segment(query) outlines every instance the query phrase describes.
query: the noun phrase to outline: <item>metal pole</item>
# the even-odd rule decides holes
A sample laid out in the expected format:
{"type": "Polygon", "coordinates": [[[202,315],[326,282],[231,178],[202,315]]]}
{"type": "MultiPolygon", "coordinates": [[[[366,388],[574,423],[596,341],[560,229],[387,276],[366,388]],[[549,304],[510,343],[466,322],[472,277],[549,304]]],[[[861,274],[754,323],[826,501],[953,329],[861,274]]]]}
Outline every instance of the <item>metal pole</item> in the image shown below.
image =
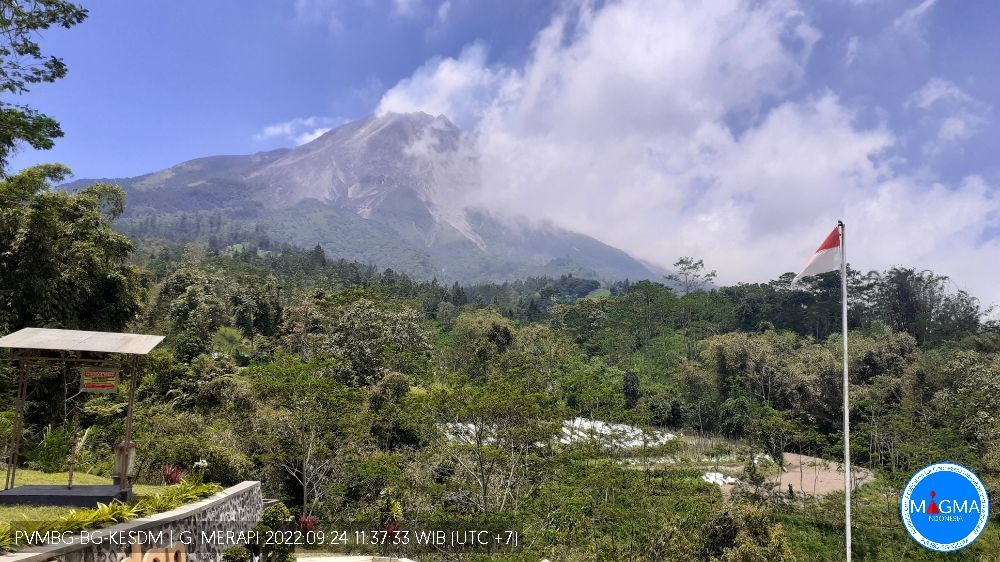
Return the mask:
{"type": "MultiPolygon", "coordinates": [[[[130,372],[129,379],[130,377],[127,413],[124,444],[127,456],[129,453],[129,449],[132,443],[132,428],[134,404],[137,376],[136,362],[134,357],[130,357],[126,363],[129,367],[130,372]]],[[[124,473],[121,475],[120,486],[120,490],[130,489],[131,485],[128,481],[127,467],[128,463],[125,463],[126,468],[124,473]]]]}
{"type": "Polygon", "coordinates": [[[848,341],[847,268],[845,237],[845,226],[842,221],[837,221],[840,234],[841,264],[842,317],[843,365],[843,413],[844,435],[844,476],[845,498],[845,544],[846,558],[848,562],[852,561],[851,520],[851,489],[852,485],[850,457],[849,388],[848,363],[848,341]]]}
{"type": "Polygon", "coordinates": [[[72,490],[73,484],[74,472],[76,461],[76,452],[78,444],[79,410],[74,407],[74,411],[72,421],[71,443],[68,461],[68,481],[67,488],[72,490]]]}
{"type": "Polygon", "coordinates": [[[26,366],[22,363],[18,363],[19,381],[17,395],[15,419],[13,424],[10,442],[10,448],[4,490],[15,487],[17,465],[19,461],[19,451],[23,429],[23,419],[25,412],[25,404],[27,392],[27,377],[26,366]]]}
{"type": "Polygon", "coordinates": [[[19,363],[15,363],[15,367],[18,372],[18,382],[16,399],[18,402],[15,408],[15,417],[12,424],[11,433],[8,439],[7,454],[6,460],[4,490],[11,489],[11,467],[14,461],[15,437],[17,433],[18,417],[20,414],[20,406],[19,402],[20,394],[20,380],[22,367],[19,363]]]}

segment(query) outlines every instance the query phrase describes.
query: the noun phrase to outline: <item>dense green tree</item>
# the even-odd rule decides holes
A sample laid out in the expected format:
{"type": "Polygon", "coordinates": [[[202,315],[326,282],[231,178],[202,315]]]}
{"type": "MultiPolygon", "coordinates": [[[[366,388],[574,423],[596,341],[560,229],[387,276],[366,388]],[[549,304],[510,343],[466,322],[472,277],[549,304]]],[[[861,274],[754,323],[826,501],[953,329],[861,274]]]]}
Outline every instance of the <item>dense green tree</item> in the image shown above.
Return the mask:
{"type": "Polygon", "coordinates": [[[724,512],[710,525],[712,530],[706,537],[706,542],[703,551],[710,554],[709,560],[723,562],[756,562],[765,560],[776,562],[793,562],[797,559],[793,553],[781,524],[774,524],[771,519],[771,514],[763,507],[748,505],[739,508],[737,513],[724,512]]]}
{"type": "Polygon", "coordinates": [[[622,386],[622,390],[625,402],[625,409],[634,409],[638,403],[641,396],[639,381],[638,376],[632,372],[626,372],[623,377],[622,386]]]}
{"type": "Polygon", "coordinates": [[[676,316],[678,307],[676,295],[672,290],[660,284],[647,281],[641,281],[631,285],[628,291],[617,306],[613,308],[609,319],[614,330],[629,335],[631,339],[632,350],[642,347],[664,330],[676,316]]]}
{"type": "Polygon", "coordinates": [[[452,334],[452,343],[445,358],[449,368],[456,372],[461,372],[480,379],[484,379],[500,371],[500,358],[514,343],[515,330],[510,321],[491,308],[463,313],[456,318],[452,334]]]}
{"type": "MultiPolygon", "coordinates": [[[[583,369],[583,357],[565,335],[543,324],[533,323],[522,327],[510,329],[511,343],[502,354],[497,356],[494,372],[519,383],[527,391],[536,392],[553,392],[563,379],[583,369]]],[[[501,332],[505,339],[507,332],[501,332]]]]}
{"type": "Polygon", "coordinates": [[[247,338],[252,338],[256,335],[271,336],[277,333],[282,320],[282,307],[279,300],[279,289],[273,279],[269,279],[263,284],[248,280],[241,279],[233,283],[229,291],[229,304],[232,310],[235,324],[247,338]]]}
{"type": "Polygon", "coordinates": [[[143,280],[137,269],[126,261],[134,248],[129,238],[112,230],[111,222],[122,213],[125,194],[117,187],[107,184],[96,184],[74,193],[50,189],[50,183],[61,181],[70,171],[61,165],[41,165],[0,180],[0,331],[7,332],[29,326],[48,326],[65,328],[119,330],[139,312],[144,290],[143,280]]]}
{"type": "Polygon", "coordinates": [[[688,359],[694,359],[697,355],[696,342],[717,331],[718,327],[707,313],[712,307],[707,305],[714,299],[706,298],[706,293],[712,288],[712,284],[717,275],[715,270],[706,271],[703,260],[696,260],[691,257],[681,257],[673,265],[675,272],[668,275],[667,279],[674,282],[678,286],[681,293],[680,306],[680,313],[677,320],[678,328],[685,339],[688,359]]]}
{"type": "Polygon", "coordinates": [[[408,374],[424,364],[431,347],[416,310],[407,307],[393,308],[379,305],[371,300],[362,299],[345,306],[338,312],[330,328],[331,333],[325,344],[325,351],[345,359],[345,378],[351,385],[368,385],[377,382],[392,369],[408,374]]]}
{"type": "Polygon", "coordinates": [[[719,411],[718,404],[720,403],[719,388],[715,380],[715,375],[696,362],[685,362],[677,376],[680,395],[685,413],[684,417],[688,424],[702,433],[707,430],[715,429],[719,411]]]}
{"type": "Polygon", "coordinates": [[[929,271],[919,271],[907,268],[893,268],[881,274],[873,274],[874,295],[872,313],[895,331],[905,331],[913,335],[919,343],[933,343],[953,338],[965,333],[975,332],[979,326],[982,315],[978,300],[964,291],[948,292],[949,278],[929,271]]]}
{"type": "Polygon", "coordinates": [[[369,400],[369,410],[372,414],[372,435],[377,438],[381,449],[391,451],[401,446],[416,446],[425,438],[419,433],[422,428],[415,426],[404,402],[410,391],[410,379],[405,375],[395,372],[389,372],[372,388],[369,400]]]}
{"type": "Polygon", "coordinates": [[[270,493],[289,494],[296,498],[304,514],[314,510],[350,476],[344,471],[348,458],[364,448],[369,431],[363,392],[320,375],[323,363],[301,363],[289,358],[254,368],[249,374],[252,385],[251,409],[242,408],[234,412],[236,426],[245,439],[242,447],[260,464],[261,470],[269,477],[270,493]]]}
{"type": "Polygon", "coordinates": [[[311,290],[306,294],[297,296],[295,301],[286,309],[282,325],[282,333],[286,348],[293,352],[304,362],[319,350],[326,338],[326,315],[323,304],[323,294],[311,290]]]}
{"type": "Polygon", "coordinates": [[[571,334],[575,343],[581,346],[583,350],[592,355],[602,354],[604,335],[609,326],[609,313],[618,301],[607,298],[598,298],[596,299],[584,299],[574,304],[568,305],[560,305],[553,307],[554,316],[563,328],[571,334]]]}
{"type": "Polygon", "coordinates": [[[219,328],[228,320],[223,301],[217,293],[217,286],[210,283],[208,278],[203,277],[189,285],[174,299],[170,302],[167,315],[171,326],[172,341],[180,360],[189,361],[200,354],[208,352],[211,348],[214,336],[219,328]]]}
{"type": "Polygon", "coordinates": [[[551,396],[538,393],[526,393],[517,385],[504,379],[491,379],[480,384],[467,378],[452,386],[435,389],[429,400],[433,418],[449,438],[447,444],[456,473],[456,478],[471,494],[471,500],[477,512],[501,512],[517,510],[531,490],[544,448],[540,444],[551,438],[558,428],[562,413],[551,396]]]}
{"type": "MultiPolygon", "coordinates": [[[[53,82],[65,76],[68,70],[62,59],[54,56],[44,56],[37,40],[38,33],[54,26],[69,28],[81,23],[87,16],[87,10],[76,4],[62,0],[1,0],[0,6],[0,59],[0,95],[19,95],[27,92],[31,85],[53,82]]],[[[9,159],[20,143],[25,143],[36,149],[50,149],[53,145],[53,139],[61,137],[63,133],[57,121],[27,106],[0,100],[0,177],[6,176],[9,159]]]]}

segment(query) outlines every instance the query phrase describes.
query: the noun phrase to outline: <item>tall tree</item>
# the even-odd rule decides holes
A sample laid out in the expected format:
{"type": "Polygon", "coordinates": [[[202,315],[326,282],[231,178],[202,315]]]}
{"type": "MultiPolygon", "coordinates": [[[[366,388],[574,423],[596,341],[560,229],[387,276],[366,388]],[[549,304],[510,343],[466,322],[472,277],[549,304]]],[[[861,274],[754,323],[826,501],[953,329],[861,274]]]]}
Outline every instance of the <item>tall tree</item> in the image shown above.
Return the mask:
{"type": "MultiPolygon", "coordinates": [[[[63,60],[57,57],[44,55],[36,39],[39,32],[55,26],[70,28],[82,22],[87,16],[87,10],[80,6],[64,0],[0,0],[0,91],[0,95],[19,95],[27,92],[32,84],[53,82],[65,76],[68,70],[63,60]]],[[[6,176],[9,159],[19,144],[26,143],[36,149],[50,149],[53,145],[53,140],[64,135],[56,120],[27,106],[0,100],[0,177],[6,176]]]]}
{"type": "Polygon", "coordinates": [[[673,265],[675,272],[666,276],[667,279],[673,281],[678,284],[682,293],[686,294],[705,291],[712,283],[717,275],[716,270],[705,271],[704,261],[700,259],[696,260],[692,257],[686,256],[678,259],[673,265]]]}
{"type": "Polygon", "coordinates": [[[982,313],[978,300],[963,291],[948,292],[949,278],[929,271],[919,271],[909,268],[893,268],[877,276],[874,308],[879,318],[896,331],[908,331],[921,343],[931,343],[972,333],[978,329],[982,313]]]}
{"type": "Polygon", "coordinates": [[[478,384],[472,379],[458,380],[455,386],[434,388],[430,393],[428,404],[435,422],[449,438],[446,449],[455,468],[455,480],[471,493],[470,499],[476,511],[483,513],[499,513],[510,510],[517,510],[538,485],[536,480],[544,449],[540,444],[547,442],[559,429],[563,413],[550,397],[541,393],[527,393],[513,381],[496,378],[478,384]]]}
{"type": "Polygon", "coordinates": [[[641,397],[639,377],[634,372],[626,372],[623,377],[622,390],[625,402],[625,409],[634,409],[641,397]]]}
{"type": "Polygon", "coordinates": [[[125,261],[133,249],[130,239],[112,229],[111,222],[123,212],[124,194],[120,188],[106,184],[95,184],[74,194],[49,189],[50,183],[63,180],[70,172],[62,165],[43,165],[27,169],[0,181],[0,331],[6,332],[29,326],[55,326],[67,328],[120,329],[138,313],[144,289],[138,271],[125,261]]]}
{"type": "Polygon", "coordinates": [[[697,357],[696,341],[714,332],[715,328],[714,324],[702,313],[706,311],[706,300],[702,298],[711,287],[717,275],[715,270],[706,271],[703,260],[696,260],[692,257],[681,257],[673,265],[675,273],[667,275],[667,279],[678,284],[682,294],[681,303],[682,313],[680,329],[686,340],[687,354],[688,360],[693,360],[697,357]]]}

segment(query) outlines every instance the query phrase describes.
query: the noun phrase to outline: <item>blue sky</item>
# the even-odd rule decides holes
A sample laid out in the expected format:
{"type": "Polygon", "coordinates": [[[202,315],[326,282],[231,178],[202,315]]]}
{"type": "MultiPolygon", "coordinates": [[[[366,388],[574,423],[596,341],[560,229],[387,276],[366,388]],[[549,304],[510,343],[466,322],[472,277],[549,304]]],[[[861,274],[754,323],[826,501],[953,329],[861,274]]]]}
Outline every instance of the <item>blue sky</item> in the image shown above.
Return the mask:
{"type": "Polygon", "coordinates": [[[438,16],[439,4],[414,3],[405,10],[392,1],[357,2],[232,0],[151,2],[107,1],[82,3],[91,11],[88,20],[71,30],[49,30],[42,39],[45,51],[64,58],[71,72],[56,84],[37,86],[24,100],[61,121],[66,136],[50,151],[22,150],[14,160],[14,168],[52,160],[68,164],[79,177],[131,176],[166,167],[187,159],[211,154],[246,153],[291,144],[288,138],[254,139],[255,134],[268,125],[310,115],[329,123],[363,116],[373,112],[384,90],[410,74],[429,57],[456,55],[465,44],[476,40],[489,41],[494,61],[522,60],[535,32],[547,23],[551,10],[544,1],[452,2],[444,18],[438,16]]]}
{"type": "MultiPolygon", "coordinates": [[[[301,0],[297,2],[182,0],[170,3],[110,1],[85,3],[92,16],[76,29],[47,31],[43,44],[47,51],[65,58],[71,70],[67,78],[55,84],[38,86],[25,100],[62,121],[66,135],[53,151],[22,150],[13,161],[16,168],[51,159],[69,164],[80,177],[137,175],[201,155],[250,152],[290,144],[288,137],[254,138],[266,125],[312,116],[327,124],[361,117],[374,111],[383,92],[432,57],[456,57],[464,46],[476,41],[487,45],[490,63],[518,64],[525,58],[535,34],[546,25],[561,3],[542,0],[457,0],[363,1],[301,0]]],[[[944,77],[988,107],[976,128],[976,142],[934,153],[932,173],[954,178],[972,172],[998,177],[1000,166],[992,155],[1000,134],[991,101],[1000,98],[1000,33],[1000,4],[987,0],[935,1],[905,34],[892,29],[894,22],[923,3],[915,0],[822,0],[808,3],[809,18],[823,34],[806,68],[807,78],[797,87],[803,94],[827,87],[874,120],[886,119],[895,129],[914,136],[902,150],[911,158],[921,153],[922,141],[936,132],[926,116],[905,106],[907,99],[933,77],[944,77]],[[852,65],[844,62],[852,38],[858,46],[852,65]]]]}
{"type": "Polygon", "coordinates": [[[39,86],[22,100],[61,120],[66,134],[50,152],[23,151],[14,158],[14,168],[44,161],[63,161],[81,177],[119,177],[154,171],[197,156],[254,152],[304,142],[337,124],[376,112],[419,110],[447,115],[469,132],[481,165],[481,185],[466,186],[462,204],[555,224],[594,236],[650,261],[668,266],[679,255],[703,256],[725,282],[765,280],[798,267],[840,217],[847,222],[856,244],[850,261],[862,270],[904,265],[936,269],[989,302],[1000,302],[994,278],[1000,257],[1000,164],[994,155],[1000,138],[997,101],[1000,97],[1000,3],[989,0],[625,0],[601,3],[584,0],[349,0],[132,2],[108,0],[90,3],[91,18],[77,29],[48,31],[43,48],[66,59],[71,74],[56,84],[39,86]]]}

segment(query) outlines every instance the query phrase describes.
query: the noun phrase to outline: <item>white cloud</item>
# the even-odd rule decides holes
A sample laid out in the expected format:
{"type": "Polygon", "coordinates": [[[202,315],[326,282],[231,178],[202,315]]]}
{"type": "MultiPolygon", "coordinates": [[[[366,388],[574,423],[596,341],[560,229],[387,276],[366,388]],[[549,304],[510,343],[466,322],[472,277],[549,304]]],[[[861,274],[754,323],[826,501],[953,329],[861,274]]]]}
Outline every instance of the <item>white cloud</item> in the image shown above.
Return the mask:
{"type": "Polygon", "coordinates": [[[451,0],[444,0],[439,6],[436,12],[436,17],[438,22],[443,23],[447,21],[451,11],[452,5],[451,0]]]}
{"type": "Polygon", "coordinates": [[[906,10],[893,21],[893,28],[898,32],[915,36],[920,37],[922,22],[938,0],[921,0],[919,3],[906,10]]]}
{"type": "Polygon", "coordinates": [[[852,65],[857,58],[860,51],[861,44],[859,36],[852,36],[848,41],[845,52],[845,65],[848,66],[852,65]]]}
{"type": "Polygon", "coordinates": [[[295,145],[301,145],[313,141],[325,133],[332,129],[329,127],[319,127],[309,131],[303,132],[295,137],[295,145]]]}
{"type": "Polygon", "coordinates": [[[393,15],[405,17],[414,15],[419,9],[421,4],[421,0],[392,0],[392,11],[393,15]]]}
{"type": "Polygon", "coordinates": [[[507,77],[508,71],[495,71],[487,66],[487,50],[484,44],[476,43],[464,48],[457,59],[433,59],[416,71],[412,77],[403,80],[384,94],[380,102],[377,113],[395,112],[400,113],[423,111],[433,115],[444,114],[460,125],[467,126],[479,120],[487,107],[495,97],[497,89],[507,77]]]}
{"type": "Polygon", "coordinates": [[[985,115],[990,111],[990,107],[971,96],[955,84],[945,79],[936,77],[931,79],[920,89],[912,94],[904,106],[910,108],[916,108],[925,114],[923,121],[933,123],[936,130],[934,138],[924,144],[924,152],[929,155],[936,154],[974,135],[986,121],[985,115]]]}
{"type": "MultiPolygon", "coordinates": [[[[351,5],[340,0],[294,0],[294,9],[295,19],[301,23],[324,25],[333,33],[337,33],[343,30],[345,25],[341,13],[351,5]]],[[[356,0],[355,4],[359,4],[368,9],[387,10],[393,17],[406,18],[413,17],[421,13],[422,0],[392,0],[376,3],[371,0],[356,0]]]]}
{"type": "Polygon", "coordinates": [[[259,142],[276,139],[292,141],[296,145],[301,145],[316,139],[324,133],[330,130],[332,125],[336,124],[335,120],[328,118],[311,116],[294,118],[286,121],[265,126],[259,131],[253,135],[253,140],[259,142]]]}
{"type": "Polygon", "coordinates": [[[339,13],[340,4],[339,0],[295,0],[294,5],[295,16],[297,20],[307,23],[326,25],[331,32],[340,31],[343,27],[343,23],[340,18],[339,13]]]}
{"type": "MultiPolygon", "coordinates": [[[[1000,301],[991,265],[1000,260],[998,243],[980,243],[983,233],[997,226],[1000,204],[980,178],[949,186],[930,183],[890,167],[887,152],[900,141],[886,125],[862,127],[849,107],[832,91],[798,94],[811,50],[819,35],[792,0],[723,0],[695,3],[678,0],[624,0],[597,8],[581,2],[560,15],[536,37],[529,60],[519,69],[488,64],[485,47],[472,46],[456,59],[432,60],[384,94],[380,111],[422,110],[470,119],[482,174],[475,204],[509,215],[548,221],[595,237],[657,264],[668,265],[681,255],[702,256],[724,282],[770,279],[798,268],[839,218],[849,225],[851,264],[861,269],[877,269],[899,264],[933,268],[993,301],[1000,301]],[[738,133],[727,125],[733,115],[743,116],[749,125],[738,133]]],[[[936,86],[927,99],[954,96],[954,92],[936,86]]],[[[950,124],[946,134],[962,135],[959,126],[950,124]]]]}
{"type": "Polygon", "coordinates": [[[922,109],[928,109],[940,102],[950,102],[969,103],[974,102],[973,98],[952,82],[944,79],[935,77],[931,79],[919,90],[912,95],[908,103],[922,109]]]}
{"type": "Polygon", "coordinates": [[[945,119],[941,124],[939,129],[938,138],[943,141],[952,142],[965,139],[972,135],[974,129],[967,120],[957,116],[953,116],[945,119]]]}

